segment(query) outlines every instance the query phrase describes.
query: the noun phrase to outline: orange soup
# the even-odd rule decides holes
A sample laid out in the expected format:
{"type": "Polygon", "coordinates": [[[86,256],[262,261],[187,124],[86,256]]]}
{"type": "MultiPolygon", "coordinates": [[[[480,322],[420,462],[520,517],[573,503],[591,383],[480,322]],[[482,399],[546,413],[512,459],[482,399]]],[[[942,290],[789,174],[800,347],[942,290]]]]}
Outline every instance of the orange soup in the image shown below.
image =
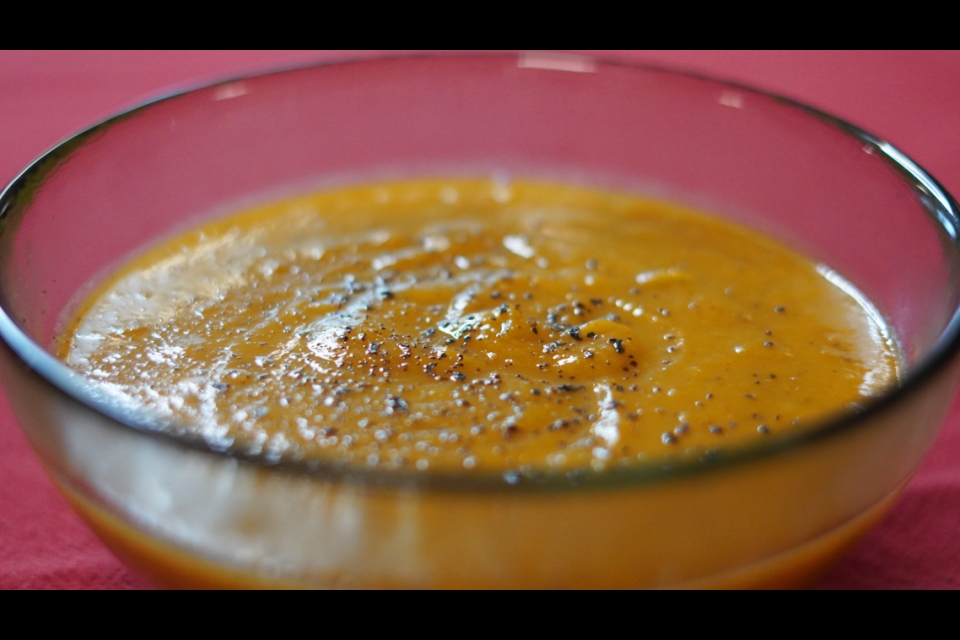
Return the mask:
{"type": "Polygon", "coordinates": [[[877,311],[834,271],[756,232],[698,212],[631,195],[550,184],[423,180],[354,187],[284,200],[219,220],[164,242],[123,266],[82,303],[59,340],[59,356],[99,384],[107,394],[150,411],[173,431],[199,433],[214,447],[262,455],[412,472],[503,473],[507,480],[522,470],[602,469],[666,457],[695,457],[809,425],[863,402],[896,383],[900,362],[896,345],[877,311]]]}

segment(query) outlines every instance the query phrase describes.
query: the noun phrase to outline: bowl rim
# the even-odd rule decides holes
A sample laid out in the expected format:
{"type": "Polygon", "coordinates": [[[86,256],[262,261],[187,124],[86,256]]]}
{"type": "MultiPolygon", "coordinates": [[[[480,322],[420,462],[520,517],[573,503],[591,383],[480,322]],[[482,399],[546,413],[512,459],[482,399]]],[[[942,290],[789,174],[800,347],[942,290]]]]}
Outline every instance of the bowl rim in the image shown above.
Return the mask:
{"type": "MultiPolygon", "coordinates": [[[[804,429],[770,436],[736,447],[719,448],[697,458],[662,457],[599,470],[587,467],[566,471],[515,469],[500,471],[417,471],[373,469],[338,461],[274,459],[212,445],[198,435],[172,432],[169,424],[160,424],[147,413],[107,401],[96,390],[96,383],[73,370],[33,340],[7,312],[0,291],[0,338],[30,371],[59,392],[109,420],[107,424],[136,432],[179,448],[185,448],[232,462],[238,461],[262,468],[380,486],[461,490],[568,490],[572,488],[634,487],[702,473],[776,456],[856,429],[913,394],[924,382],[944,370],[960,349],[960,304],[944,329],[898,384],[854,410],[844,410],[804,429]]],[[[14,206],[35,175],[42,178],[51,168],[98,133],[160,103],[220,86],[292,72],[405,60],[463,60],[474,58],[522,62],[529,55],[541,56],[545,59],[597,67],[601,65],[687,78],[761,96],[803,112],[857,140],[888,163],[916,195],[920,203],[960,255],[960,205],[935,178],[890,143],[845,120],[794,99],[740,83],[660,65],[635,62],[594,55],[519,51],[515,52],[415,53],[384,53],[280,66],[264,71],[199,82],[182,83],[153,94],[61,140],[31,162],[0,191],[0,235],[6,232],[8,218],[22,207],[14,206]]],[[[530,70],[556,70],[548,66],[530,70]]]]}

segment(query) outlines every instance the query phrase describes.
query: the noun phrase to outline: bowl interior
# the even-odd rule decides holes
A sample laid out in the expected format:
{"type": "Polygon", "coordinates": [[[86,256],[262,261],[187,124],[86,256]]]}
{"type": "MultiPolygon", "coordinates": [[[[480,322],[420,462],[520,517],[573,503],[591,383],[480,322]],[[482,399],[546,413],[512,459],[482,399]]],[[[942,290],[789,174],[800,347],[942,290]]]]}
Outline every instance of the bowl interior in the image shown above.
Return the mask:
{"type": "MultiPolygon", "coordinates": [[[[8,189],[0,203],[0,304],[18,330],[49,353],[65,316],[90,287],[134,252],[176,232],[249,204],[321,187],[376,180],[423,176],[511,176],[613,188],[672,200],[733,219],[772,235],[840,272],[876,305],[900,340],[910,377],[948,349],[954,333],[947,332],[960,300],[960,265],[952,200],[927,175],[886,143],[828,116],[763,93],[724,83],[647,68],[565,56],[523,54],[381,59],[292,70],[223,83],[156,101],[93,127],[41,158],[8,189]]],[[[41,368],[53,370],[60,365],[46,361],[41,368]]]]}

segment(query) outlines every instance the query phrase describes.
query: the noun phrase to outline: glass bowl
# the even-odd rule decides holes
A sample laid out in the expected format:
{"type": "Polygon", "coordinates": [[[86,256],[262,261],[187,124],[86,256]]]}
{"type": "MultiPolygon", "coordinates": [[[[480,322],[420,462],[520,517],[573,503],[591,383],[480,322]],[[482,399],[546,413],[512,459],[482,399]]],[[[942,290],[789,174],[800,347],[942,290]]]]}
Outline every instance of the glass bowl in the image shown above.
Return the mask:
{"type": "Polygon", "coordinates": [[[794,587],[813,582],[878,520],[916,469],[950,404],[956,384],[960,294],[956,204],[934,179],[886,142],[827,114],[763,92],[700,77],[576,56],[528,53],[384,58],[295,69],[218,83],[156,100],[118,115],[65,141],[32,164],[0,195],[0,374],[11,404],[40,459],[72,505],[123,561],[162,586],[538,587],[794,587]],[[492,175],[598,186],[670,199],[756,228],[833,267],[872,300],[899,338],[906,363],[902,383],[869,405],[811,427],[701,459],[562,475],[397,473],[244,457],[162,431],[147,415],[110,402],[52,355],[53,339],[79,298],[134,251],[187,228],[253,203],[314,189],[382,179],[492,175]]]}

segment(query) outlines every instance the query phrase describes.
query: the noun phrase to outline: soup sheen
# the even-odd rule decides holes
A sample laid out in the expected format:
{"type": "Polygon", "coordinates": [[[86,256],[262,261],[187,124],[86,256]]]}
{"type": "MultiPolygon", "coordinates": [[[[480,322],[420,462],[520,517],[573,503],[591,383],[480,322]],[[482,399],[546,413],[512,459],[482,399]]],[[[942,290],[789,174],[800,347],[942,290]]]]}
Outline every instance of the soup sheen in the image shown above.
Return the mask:
{"type": "Polygon", "coordinates": [[[521,469],[600,469],[667,457],[702,456],[718,448],[743,445],[825,419],[880,393],[898,379],[898,350],[876,311],[833,271],[754,231],[687,209],[630,195],[544,183],[450,180],[387,183],[336,190],[285,200],[207,224],[150,249],[120,269],[81,304],[57,346],[62,359],[94,380],[113,398],[148,409],[175,431],[197,432],[213,445],[277,458],[312,459],[366,467],[469,473],[521,469]]]}

